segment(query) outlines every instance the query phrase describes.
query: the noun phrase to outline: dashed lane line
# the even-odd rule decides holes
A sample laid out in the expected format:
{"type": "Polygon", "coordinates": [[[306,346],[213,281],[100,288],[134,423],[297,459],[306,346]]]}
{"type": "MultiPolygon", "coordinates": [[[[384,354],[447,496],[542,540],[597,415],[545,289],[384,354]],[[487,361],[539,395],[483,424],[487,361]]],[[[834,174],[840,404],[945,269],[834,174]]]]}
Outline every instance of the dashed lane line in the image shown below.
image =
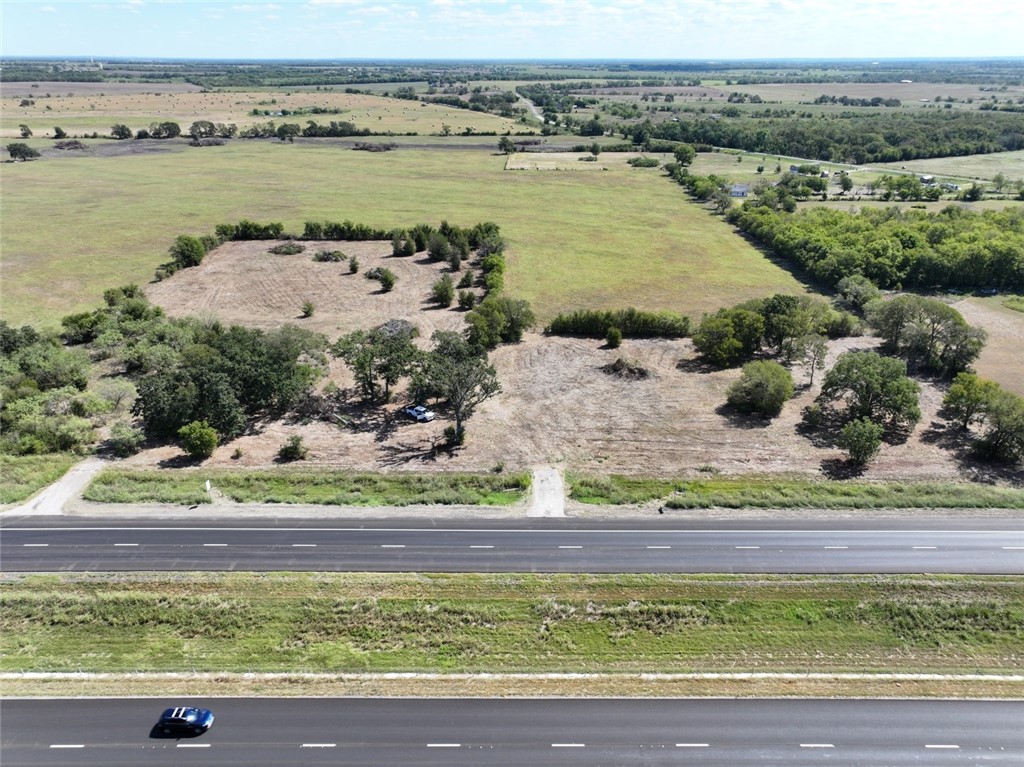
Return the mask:
{"type": "Polygon", "coordinates": [[[462,744],[456,743],[428,743],[427,746],[429,748],[460,748],[462,744]]]}
{"type": "Polygon", "coordinates": [[[47,543],[27,543],[22,545],[25,547],[47,547],[50,545],[47,543]]]}
{"type": "Polygon", "coordinates": [[[927,749],[960,749],[959,745],[953,744],[926,744],[925,747],[927,749]]]}
{"type": "Polygon", "coordinates": [[[205,544],[201,544],[205,547],[225,547],[229,545],[225,543],[203,543],[205,544]]]}
{"type": "Polygon", "coordinates": [[[551,746],[553,748],[585,748],[586,745],[582,743],[552,743],[551,746]]]}
{"type": "Polygon", "coordinates": [[[333,743],[305,743],[300,746],[302,748],[335,748],[337,744],[333,743]]]}
{"type": "Polygon", "coordinates": [[[292,547],[316,547],[317,545],[318,544],[299,543],[295,543],[297,544],[292,544],[292,547]]]}
{"type": "Polygon", "coordinates": [[[834,748],[834,744],[818,743],[802,743],[798,745],[802,748],[834,748]]]}
{"type": "Polygon", "coordinates": [[[706,748],[710,747],[708,743],[677,743],[674,745],[678,748],[706,748]]]}
{"type": "Polygon", "coordinates": [[[470,545],[469,548],[474,549],[493,549],[495,545],[470,545]]]}
{"type": "Polygon", "coordinates": [[[175,747],[180,748],[209,748],[211,744],[202,744],[184,743],[180,743],[175,747]]]}
{"type": "Polygon", "coordinates": [[[938,548],[935,546],[913,546],[912,548],[915,550],[934,550],[938,548]]]}
{"type": "Polygon", "coordinates": [[[381,548],[404,548],[407,547],[403,544],[383,544],[382,543],[381,548]]]}
{"type": "Polygon", "coordinates": [[[561,545],[557,547],[560,549],[581,549],[584,547],[581,545],[561,545]]]}
{"type": "Polygon", "coordinates": [[[84,749],[84,744],[51,744],[48,748],[55,749],[84,749]]]}

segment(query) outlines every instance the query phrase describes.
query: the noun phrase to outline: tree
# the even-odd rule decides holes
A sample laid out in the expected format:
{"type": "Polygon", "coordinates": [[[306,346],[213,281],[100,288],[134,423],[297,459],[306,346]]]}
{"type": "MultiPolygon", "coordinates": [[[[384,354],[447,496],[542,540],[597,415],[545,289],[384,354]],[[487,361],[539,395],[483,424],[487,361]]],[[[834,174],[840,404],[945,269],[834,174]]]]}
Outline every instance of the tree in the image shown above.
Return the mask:
{"type": "Polygon", "coordinates": [[[178,436],[186,453],[194,459],[204,459],[211,456],[219,441],[219,436],[216,430],[208,425],[205,421],[194,421],[181,427],[178,431],[178,436]]]}
{"type": "Polygon", "coordinates": [[[445,274],[433,284],[431,295],[433,301],[440,306],[445,307],[449,307],[455,299],[455,289],[454,282],[448,274],[445,274]]]}
{"type": "Polygon", "coordinates": [[[814,386],[815,371],[824,369],[828,349],[827,340],[824,336],[817,334],[808,334],[796,340],[797,355],[807,366],[809,373],[808,387],[814,386]]]}
{"type": "Polygon", "coordinates": [[[115,456],[123,458],[138,453],[144,441],[144,434],[142,430],[124,421],[119,421],[111,427],[108,440],[108,444],[115,456]]]}
{"type": "Polygon", "coordinates": [[[745,357],[749,357],[760,347],[764,332],[764,318],[758,313],[745,308],[736,308],[721,310],[714,315],[706,316],[693,336],[693,343],[696,349],[715,364],[724,367],[735,364],[745,357]]]}
{"type": "Polygon", "coordinates": [[[169,252],[174,263],[181,268],[197,266],[201,263],[206,253],[206,249],[203,243],[199,238],[188,235],[178,235],[175,240],[169,252]]]}
{"type": "Polygon", "coordinates": [[[60,126],[55,126],[54,131],[54,139],[58,140],[67,139],[67,134],[60,126]]]}
{"type": "Polygon", "coordinates": [[[841,189],[844,193],[849,192],[853,189],[854,185],[853,180],[851,176],[847,174],[842,174],[839,179],[839,184],[841,189]]]}
{"type": "Polygon", "coordinates": [[[842,278],[837,285],[837,291],[844,304],[855,311],[862,313],[867,305],[881,297],[881,292],[871,280],[860,274],[854,274],[842,278]]]}
{"type": "Polygon", "coordinates": [[[151,138],[158,139],[176,138],[181,135],[181,129],[178,123],[171,121],[158,122],[151,123],[148,133],[151,138]]]}
{"type": "Polygon", "coordinates": [[[976,452],[986,459],[1009,463],[1017,463],[1024,459],[1024,398],[1003,390],[999,388],[985,405],[985,417],[986,431],[975,445],[976,452]]]}
{"type": "Polygon", "coordinates": [[[129,126],[122,124],[116,124],[111,127],[111,135],[114,139],[121,140],[131,139],[133,134],[129,126]]]}
{"type": "Polygon", "coordinates": [[[40,153],[36,150],[23,143],[10,143],[5,146],[12,160],[17,161],[28,161],[40,157],[40,153]]]}
{"type": "MultiPolygon", "coordinates": [[[[993,186],[997,192],[1002,192],[1007,183],[1007,178],[1003,172],[997,172],[992,179],[993,186]]],[[[23,137],[26,137],[23,133],[23,137]]]]}
{"type": "Polygon", "coordinates": [[[906,376],[906,364],[899,360],[867,351],[845,353],[826,374],[819,399],[823,401],[841,401],[846,403],[845,418],[850,419],[865,418],[899,428],[912,426],[920,420],[921,414],[918,403],[919,385],[906,376]]]}
{"type": "Polygon", "coordinates": [[[686,167],[692,164],[695,158],[696,152],[693,146],[686,144],[680,144],[673,149],[673,154],[677,163],[681,166],[686,167]]]}
{"type": "Polygon", "coordinates": [[[189,135],[195,140],[212,137],[216,135],[216,126],[210,121],[204,120],[200,120],[192,123],[189,130],[189,135]]]}
{"type": "Polygon", "coordinates": [[[412,334],[406,331],[388,332],[379,328],[372,331],[356,331],[339,339],[332,349],[332,353],[344,361],[352,371],[361,394],[367,401],[374,401],[381,397],[387,401],[392,386],[409,373],[419,354],[412,340],[412,334]]]}
{"type": "Polygon", "coordinates": [[[455,421],[454,444],[463,444],[465,436],[465,423],[473,414],[480,404],[502,392],[496,372],[487,362],[486,356],[479,355],[467,341],[458,334],[450,331],[436,331],[432,337],[434,347],[428,357],[425,376],[430,385],[450,407],[455,421]]]}
{"type": "Polygon", "coordinates": [[[955,308],[939,300],[913,295],[902,295],[888,301],[874,301],[867,307],[867,320],[877,329],[888,350],[907,357],[911,361],[950,376],[964,370],[979,356],[987,336],[984,330],[969,325],[955,308]]]}
{"type": "Polygon", "coordinates": [[[290,143],[294,143],[294,137],[301,135],[302,131],[301,127],[298,124],[284,123],[277,128],[276,135],[281,142],[287,141],[290,143]]]}
{"type": "Polygon", "coordinates": [[[843,427],[837,441],[839,446],[848,452],[851,461],[858,465],[865,465],[878,453],[884,431],[883,427],[866,418],[861,418],[850,422],[843,427]]]}
{"type": "Polygon", "coordinates": [[[30,127],[26,124],[19,125],[20,134],[21,138],[27,139],[32,137],[33,133],[30,127]]]}
{"type": "Polygon", "coordinates": [[[470,344],[492,350],[500,343],[516,343],[522,340],[523,333],[535,324],[535,316],[526,300],[490,295],[465,316],[468,327],[467,336],[470,344]]]}
{"type": "Polygon", "coordinates": [[[727,400],[729,404],[742,412],[761,415],[769,418],[778,415],[784,405],[793,395],[794,387],[790,372],[776,361],[754,361],[744,366],[741,378],[729,387],[727,400]]]}
{"type": "Polygon", "coordinates": [[[983,422],[989,404],[1000,390],[997,383],[979,378],[976,374],[961,372],[955,378],[943,400],[943,406],[952,416],[963,429],[967,429],[972,422],[983,422]]]}
{"type": "Polygon", "coordinates": [[[622,338],[622,331],[618,327],[610,326],[606,333],[605,339],[606,343],[609,348],[616,349],[621,346],[622,338]]]}
{"type": "Polygon", "coordinates": [[[506,136],[502,136],[499,140],[498,146],[499,152],[508,155],[516,152],[516,146],[512,139],[506,136]]]}

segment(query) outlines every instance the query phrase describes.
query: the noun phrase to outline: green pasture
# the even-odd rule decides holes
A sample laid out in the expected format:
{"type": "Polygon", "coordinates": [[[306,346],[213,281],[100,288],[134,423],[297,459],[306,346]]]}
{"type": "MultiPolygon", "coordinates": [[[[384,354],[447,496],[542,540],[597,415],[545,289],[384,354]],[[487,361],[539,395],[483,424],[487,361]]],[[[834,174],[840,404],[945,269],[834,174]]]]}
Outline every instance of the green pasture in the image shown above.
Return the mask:
{"type": "Polygon", "coordinates": [[[1010,182],[1004,192],[1013,196],[1012,182],[1024,179],[1024,150],[1017,151],[915,160],[890,163],[876,163],[871,167],[890,172],[904,169],[908,172],[946,177],[955,180],[968,181],[972,180],[989,181],[1001,171],[1010,182]]]}
{"type": "Polygon", "coordinates": [[[176,235],[211,233],[216,224],[244,219],[282,221],[288,231],[301,231],[304,220],[350,220],[384,228],[445,220],[465,225],[487,220],[498,222],[509,242],[506,290],[531,301],[541,322],[562,310],[635,306],[679,311],[693,316],[755,296],[803,290],[791,274],[773,263],[658,172],[636,170],[624,165],[602,173],[504,171],[505,156],[481,151],[401,150],[385,153],[356,152],[311,141],[290,144],[268,141],[234,141],[222,147],[192,149],[181,143],[162,145],[161,151],[112,157],[74,156],[0,165],[0,183],[3,319],[54,326],[62,315],[96,306],[105,288],[131,282],[146,284],[176,235]]]}
{"type": "Polygon", "coordinates": [[[0,671],[416,672],[615,672],[776,671],[1013,673],[1024,663],[1024,581],[1018,578],[867,576],[841,579],[761,576],[452,574],[180,574],[142,576],[81,574],[10,577],[0,584],[0,671]]]}

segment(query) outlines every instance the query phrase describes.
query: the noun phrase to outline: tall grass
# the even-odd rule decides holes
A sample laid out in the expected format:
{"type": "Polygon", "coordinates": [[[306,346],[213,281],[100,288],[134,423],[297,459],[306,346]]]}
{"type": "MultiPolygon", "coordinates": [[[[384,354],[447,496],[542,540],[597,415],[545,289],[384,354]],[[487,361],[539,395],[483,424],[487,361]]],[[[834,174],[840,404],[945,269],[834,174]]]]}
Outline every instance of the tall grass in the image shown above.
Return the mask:
{"type": "Polygon", "coordinates": [[[206,480],[231,500],[242,503],[320,504],[324,505],[395,506],[422,504],[510,505],[520,500],[530,485],[529,474],[432,474],[428,475],[352,473],[340,471],[200,471],[107,470],[100,474],[85,491],[84,498],[90,501],[109,503],[155,502],[177,504],[210,503],[210,498],[205,489],[206,480]]]}
{"type": "Polygon", "coordinates": [[[60,478],[78,461],[79,457],[64,453],[54,454],[18,456],[0,455],[0,505],[19,503],[28,498],[40,489],[60,478]]]}
{"type": "Polygon", "coordinates": [[[666,507],[678,509],[721,507],[863,509],[899,508],[1024,508],[1024,489],[962,482],[859,482],[764,478],[713,478],[697,480],[665,480],[614,475],[601,477],[571,475],[567,478],[571,487],[570,497],[583,503],[621,505],[663,500],[666,507]]]}

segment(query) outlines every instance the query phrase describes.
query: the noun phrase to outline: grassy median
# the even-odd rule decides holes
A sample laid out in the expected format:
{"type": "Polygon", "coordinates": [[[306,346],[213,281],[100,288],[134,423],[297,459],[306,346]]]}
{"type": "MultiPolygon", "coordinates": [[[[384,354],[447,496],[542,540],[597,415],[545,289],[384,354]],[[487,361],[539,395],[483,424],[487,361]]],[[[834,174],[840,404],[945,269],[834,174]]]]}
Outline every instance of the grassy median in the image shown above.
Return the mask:
{"type": "Polygon", "coordinates": [[[145,575],[67,574],[5,577],[0,586],[0,671],[418,672],[691,672],[695,671],[1019,673],[1024,664],[1024,577],[823,577],[645,575],[173,574],[145,575]]]}

